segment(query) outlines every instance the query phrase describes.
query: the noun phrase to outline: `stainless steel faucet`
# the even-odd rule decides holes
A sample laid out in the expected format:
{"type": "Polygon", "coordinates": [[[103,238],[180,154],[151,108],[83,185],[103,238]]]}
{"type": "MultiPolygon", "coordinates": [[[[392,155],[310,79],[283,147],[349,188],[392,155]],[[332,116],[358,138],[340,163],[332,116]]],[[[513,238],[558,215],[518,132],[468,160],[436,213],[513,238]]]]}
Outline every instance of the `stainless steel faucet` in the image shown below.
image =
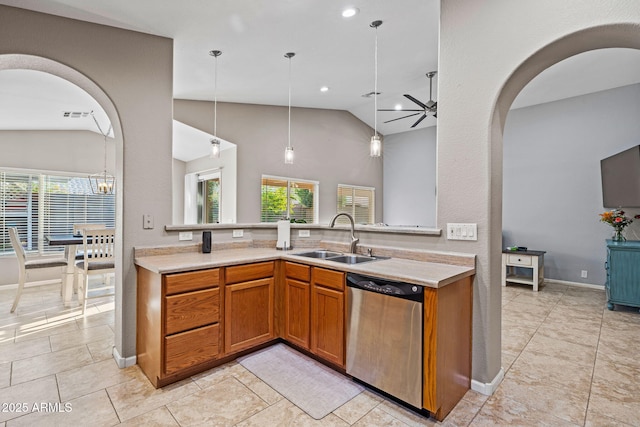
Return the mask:
{"type": "Polygon", "coordinates": [[[356,246],[360,240],[355,237],[355,223],[353,217],[347,213],[343,212],[335,215],[332,219],[329,225],[332,229],[335,225],[336,220],[339,216],[344,215],[349,219],[351,227],[351,237],[350,252],[354,254],[356,253],[356,246]]]}

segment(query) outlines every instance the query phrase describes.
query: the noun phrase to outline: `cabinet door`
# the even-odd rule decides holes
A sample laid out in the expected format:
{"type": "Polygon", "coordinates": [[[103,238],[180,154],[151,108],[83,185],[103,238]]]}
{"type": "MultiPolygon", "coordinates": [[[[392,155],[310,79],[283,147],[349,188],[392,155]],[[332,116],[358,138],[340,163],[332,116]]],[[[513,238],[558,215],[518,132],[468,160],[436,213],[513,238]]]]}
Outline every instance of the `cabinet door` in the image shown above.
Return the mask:
{"type": "Polygon", "coordinates": [[[286,278],[285,283],[285,334],[284,338],[294,344],[309,350],[310,332],[310,284],[307,282],[286,278]]]}
{"type": "Polygon", "coordinates": [[[608,286],[609,300],[615,303],[633,306],[640,306],[640,251],[634,250],[609,249],[609,277],[608,286]]]}
{"type": "Polygon", "coordinates": [[[344,305],[344,292],[319,286],[313,286],[312,291],[312,304],[311,308],[312,314],[311,351],[324,359],[341,367],[344,367],[344,318],[345,314],[344,305]]]}
{"type": "Polygon", "coordinates": [[[274,278],[261,279],[225,286],[225,350],[227,354],[236,352],[271,340],[274,336],[274,278]]]}

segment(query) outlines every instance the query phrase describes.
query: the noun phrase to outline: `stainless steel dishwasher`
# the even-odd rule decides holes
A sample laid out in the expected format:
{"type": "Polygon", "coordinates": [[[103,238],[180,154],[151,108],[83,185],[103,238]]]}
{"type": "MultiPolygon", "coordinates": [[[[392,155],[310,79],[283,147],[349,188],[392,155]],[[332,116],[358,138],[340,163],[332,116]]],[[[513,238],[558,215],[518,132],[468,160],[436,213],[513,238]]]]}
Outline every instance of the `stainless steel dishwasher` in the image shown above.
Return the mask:
{"type": "Polygon", "coordinates": [[[346,372],[355,378],[418,408],[422,408],[423,338],[423,288],[420,286],[347,273],[348,302],[347,309],[347,323],[346,372]]]}

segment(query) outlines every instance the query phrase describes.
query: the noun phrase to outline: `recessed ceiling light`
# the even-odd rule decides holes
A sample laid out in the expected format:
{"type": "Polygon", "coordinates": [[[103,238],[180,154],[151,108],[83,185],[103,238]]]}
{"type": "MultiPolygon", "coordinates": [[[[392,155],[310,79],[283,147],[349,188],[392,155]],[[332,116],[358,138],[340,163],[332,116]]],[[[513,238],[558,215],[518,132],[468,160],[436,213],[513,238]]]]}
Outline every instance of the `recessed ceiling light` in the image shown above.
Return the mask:
{"type": "Polygon", "coordinates": [[[359,9],[354,7],[350,7],[343,10],[342,15],[345,18],[349,18],[355,16],[359,11],[359,9]]]}
{"type": "Polygon", "coordinates": [[[402,110],[402,105],[400,104],[396,104],[394,108],[394,109],[398,111],[401,110],[402,110]]]}
{"type": "Polygon", "coordinates": [[[325,86],[321,87],[320,90],[321,92],[325,92],[329,91],[329,87],[325,86]]]}

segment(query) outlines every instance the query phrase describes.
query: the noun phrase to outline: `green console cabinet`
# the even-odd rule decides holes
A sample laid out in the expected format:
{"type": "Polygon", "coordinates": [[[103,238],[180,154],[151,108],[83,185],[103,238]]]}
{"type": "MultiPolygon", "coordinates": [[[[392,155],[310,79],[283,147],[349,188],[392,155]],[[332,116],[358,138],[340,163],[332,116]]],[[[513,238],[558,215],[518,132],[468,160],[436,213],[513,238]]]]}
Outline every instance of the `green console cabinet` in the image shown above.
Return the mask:
{"type": "Polygon", "coordinates": [[[607,297],[607,306],[609,310],[614,310],[614,304],[636,307],[640,307],[640,241],[617,241],[607,240],[607,261],[606,265],[607,275],[606,287],[607,297]]]}

